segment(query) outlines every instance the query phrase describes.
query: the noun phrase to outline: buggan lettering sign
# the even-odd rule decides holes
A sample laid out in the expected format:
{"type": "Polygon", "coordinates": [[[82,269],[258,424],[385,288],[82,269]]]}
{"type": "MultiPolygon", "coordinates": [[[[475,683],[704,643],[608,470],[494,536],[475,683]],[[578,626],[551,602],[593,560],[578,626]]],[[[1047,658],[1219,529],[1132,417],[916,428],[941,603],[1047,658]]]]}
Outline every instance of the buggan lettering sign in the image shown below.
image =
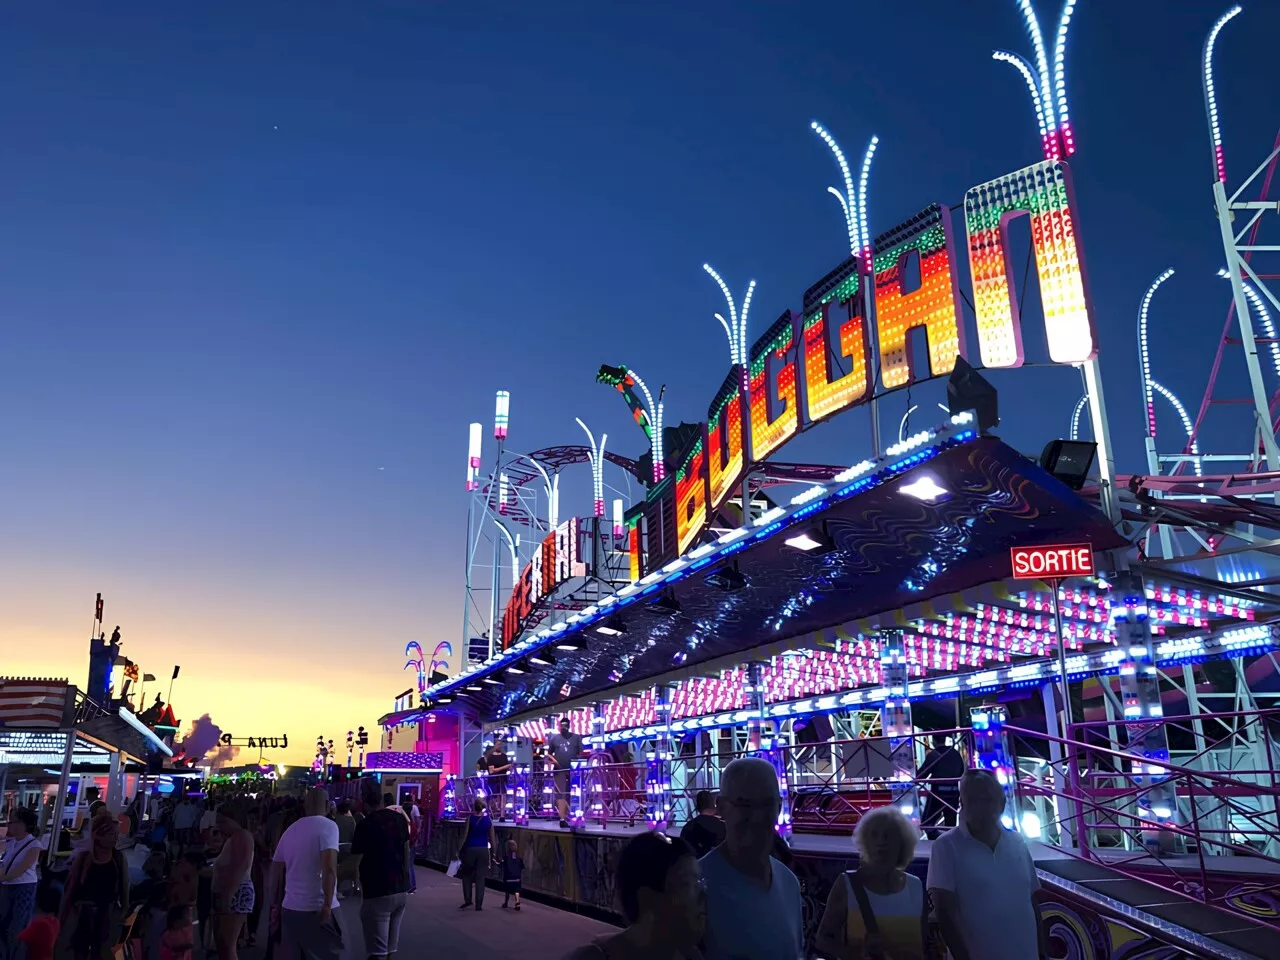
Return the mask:
{"type": "Polygon", "coordinates": [[[1092,575],[1096,572],[1091,544],[1070,544],[1011,548],[1012,574],[1015,579],[1052,579],[1092,575]]]}

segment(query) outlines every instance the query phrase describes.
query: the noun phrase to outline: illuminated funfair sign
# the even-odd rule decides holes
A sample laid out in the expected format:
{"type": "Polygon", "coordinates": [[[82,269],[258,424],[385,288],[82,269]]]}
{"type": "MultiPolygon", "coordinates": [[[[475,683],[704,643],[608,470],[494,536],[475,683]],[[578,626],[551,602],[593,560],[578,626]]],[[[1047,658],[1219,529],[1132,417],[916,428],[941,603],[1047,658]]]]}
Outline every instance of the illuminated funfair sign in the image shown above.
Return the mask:
{"type": "Polygon", "coordinates": [[[503,649],[507,649],[523,632],[539,608],[539,603],[560,585],[573,578],[586,576],[587,568],[580,555],[579,519],[571,518],[559,524],[544,540],[520,575],[504,612],[501,637],[503,649]]]}
{"type": "Polygon", "coordinates": [[[972,348],[965,341],[952,219],[948,207],[936,203],[879,236],[807,290],[800,315],[786,310],[728,372],[711,403],[700,436],[682,452],[672,482],[657,470],[645,506],[629,516],[633,580],[685,553],[713,521],[719,508],[738,490],[749,471],[800,432],[874,398],[877,371],[884,393],[951,372],[959,356],[987,368],[1015,368],[1024,362],[1023,332],[1010,261],[1009,225],[1017,216],[1029,216],[1049,357],[1054,364],[1076,365],[1095,358],[1097,340],[1077,233],[1078,219],[1069,168],[1055,157],[968,189],[963,206],[977,338],[972,348]],[[917,369],[908,341],[921,330],[927,343],[927,369],[917,369]],[[873,356],[879,356],[879,371],[873,370],[873,356]]]}

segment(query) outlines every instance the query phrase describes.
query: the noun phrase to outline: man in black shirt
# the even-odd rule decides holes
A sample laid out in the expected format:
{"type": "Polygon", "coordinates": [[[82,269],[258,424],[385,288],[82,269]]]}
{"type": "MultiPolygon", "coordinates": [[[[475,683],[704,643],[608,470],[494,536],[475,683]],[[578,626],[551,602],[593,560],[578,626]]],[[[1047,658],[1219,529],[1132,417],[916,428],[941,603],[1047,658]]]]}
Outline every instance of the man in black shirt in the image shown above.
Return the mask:
{"type": "Polygon", "coordinates": [[[372,777],[361,782],[361,796],[367,816],[356,826],[350,855],[357,861],[363,896],[361,919],[368,957],[385,959],[396,954],[401,923],[406,904],[411,866],[408,821],[403,814],[385,807],[380,785],[372,777]]]}
{"type": "Polygon", "coordinates": [[[502,736],[499,734],[484,756],[487,772],[487,783],[491,798],[489,808],[495,819],[502,821],[506,819],[506,800],[508,775],[513,766],[505,751],[502,736]]]}
{"type": "Polygon", "coordinates": [[[918,773],[918,779],[931,781],[923,812],[922,826],[927,837],[933,839],[943,831],[937,826],[941,823],[948,828],[956,825],[956,812],[959,802],[959,781],[966,771],[965,761],[958,751],[948,743],[945,735],[935,734],[932,739],[934,749],[928,753],[918,773]]]}
{"type": "Polygon", "coordinates": [[[726,829],[724,822],[715,815],[715,798],[710,791],[703,790],[698,792],[695,798],[696,816],[685,824],[681,831],[680,837],[693,848],[696,857],[700,859],[725,839],[726,829]]]}

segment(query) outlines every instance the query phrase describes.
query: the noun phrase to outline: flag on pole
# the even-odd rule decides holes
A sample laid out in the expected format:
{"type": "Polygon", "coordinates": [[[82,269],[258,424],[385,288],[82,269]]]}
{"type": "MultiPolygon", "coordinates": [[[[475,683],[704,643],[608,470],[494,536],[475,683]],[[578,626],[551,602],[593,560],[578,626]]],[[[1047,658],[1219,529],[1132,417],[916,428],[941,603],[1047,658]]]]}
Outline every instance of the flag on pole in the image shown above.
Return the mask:
{"type": "Polygon", "coordinates": [[[142,682],[152,682],[156,681],[155,675],[147,673],[143,673],[142,682]]]}
{"type": "Polygon", "coordinates": [[[172,675],[171,679],[175,680],[179,677],[180,665],[175,665],[172,675]]]}

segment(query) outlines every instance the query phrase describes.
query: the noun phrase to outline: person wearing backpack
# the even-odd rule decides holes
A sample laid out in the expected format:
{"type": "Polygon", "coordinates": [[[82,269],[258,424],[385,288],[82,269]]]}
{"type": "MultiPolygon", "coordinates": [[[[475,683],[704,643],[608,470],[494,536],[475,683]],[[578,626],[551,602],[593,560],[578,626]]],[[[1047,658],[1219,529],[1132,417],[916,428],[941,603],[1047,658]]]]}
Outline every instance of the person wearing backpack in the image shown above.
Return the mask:
{"type": "Polygon", "coordinates": [[[61,911],[58,956],[81,960],[111,960],[122,920],[129,904],[129,881],[127,864],[123,855],[116,847],[120,827],[113,816],[104,814],[93,817],[88,826],[91,842],[88,849],[76,855],[70,868],[61,911]]]}
{"type": "Polygon", "coordinates": [[[906,871],[913,858],[918,834],[916,827],[894,806],[882,806],[863,815],[856,826],[855,841],[860,854],[858,870],[845,873],[833,886],[816,937],[816,946],[821,955],[847,960],[924,960],[928,906],[921,880],[906,871]]]}

